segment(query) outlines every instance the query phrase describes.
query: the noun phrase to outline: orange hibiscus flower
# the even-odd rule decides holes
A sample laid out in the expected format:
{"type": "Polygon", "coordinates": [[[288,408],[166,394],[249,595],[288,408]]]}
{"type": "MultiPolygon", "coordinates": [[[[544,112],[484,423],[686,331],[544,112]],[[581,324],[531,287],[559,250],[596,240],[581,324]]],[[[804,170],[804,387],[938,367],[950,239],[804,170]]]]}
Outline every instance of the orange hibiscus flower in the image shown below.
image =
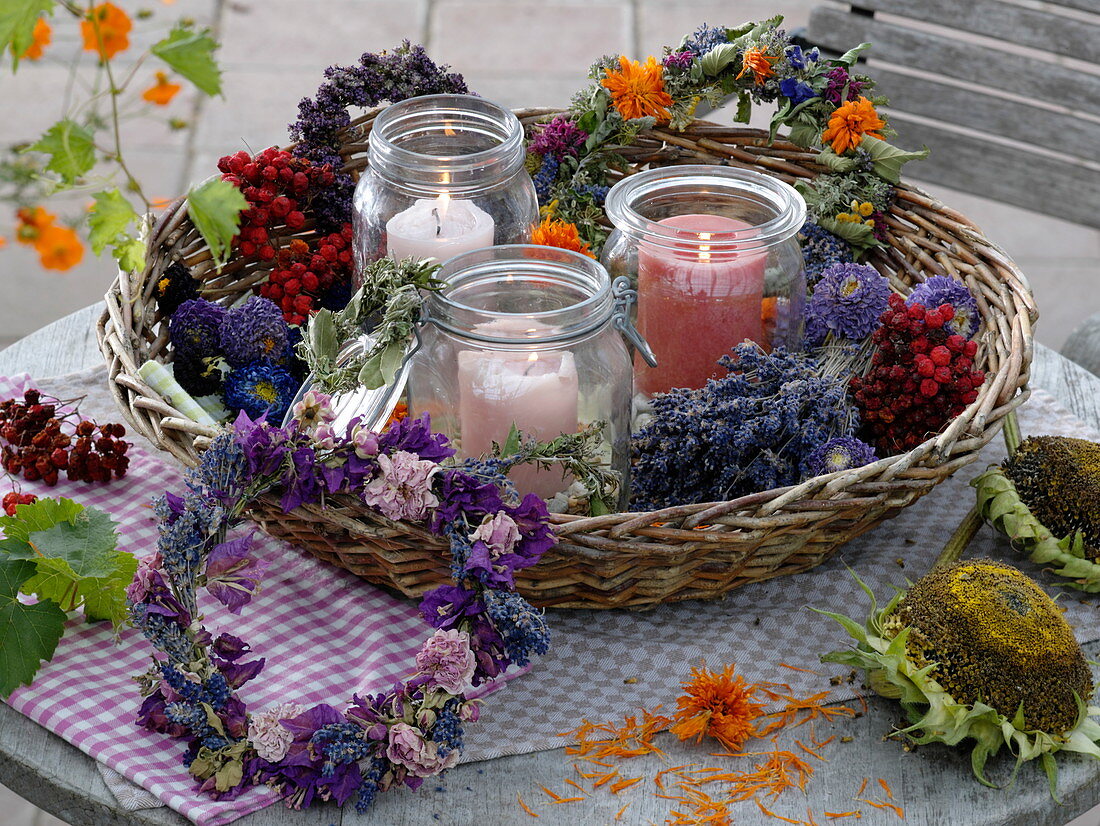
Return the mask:
{"type": "Polygon", "coordinates": [[[18,222],[15,236],[17,241],[23,244],[32,246],[36,245],[43,231],[49,227],[53,226],[57,216],[40,207],[23,207],[16,212],[18,222]]]}
{"type": "Polygon", "coordinates": [[[686,694],[677,699],[677,709],[670,731],[682,740],[694,738],[698,741],[705,735],[714,737],[731,752],[736,752],[754,733],[753,722],[764,712],[765,704],[753,700],[759,685],[747,683],[742,675],[734,676],[735,666],[731,664],[720,673],[701,668],[692,668],[692,679],[682,685],[686,694]]]}
{"type": "Polygon", "coordinates": [[[590,257],[595,258],[588,245],[580,237],[578,228],[572,223],[547,217],[532,232],[532,243],[538,245],[556,247],[581,253],[590,257]]]}
{"type": "Polygon", "coordinates": [[[669,115],[667,107],[673,104],[671,96],[664,90],[663,79],[663,69],[653,56],[648,57],[645,65],[622,56],[619,58],[620,72],[608,70],[601,84],[610,91],[613,104],[619,113],[626,119],[648,116],[656,117],[660,121],[668,121],[669,115]]]}
{"type": "Polygon", "coordinates": [[[42,57],[44,47],[51,42],[52,30],[44,17],[39,17],[36,22],[33,32],[33,42],[21,56],[22,59],[36,61],[42,57]]]}
{"type": "Polygon", "coordinates": [[[857,147],[866,135],[882,139],[882,135],[876,131],[885,127],[885,122],[879,117],[870,100],[862,96],[838,107],[830,117],[827,129],[822,133],[822,141],[831,142],[834,153],[839,155],[844,154],[848,149],[857,147]]]}
{"type": "Polygon", "coordinates": [[[81,262],[84,254],[84,247],[77,234],[72,228],[54,225],[44,228],[34,246],[39,253],[41,266],[46,269],[63,271],[71,269],[81,262]]]}
{"type": "Polygon", "coordinates": [[[130,47],[128,37],[133,22],[124,10],[110,2],[105,2],[93,7],[81,23],[81,29],[84,50],[98,52],[104,60],[108,60],[118,53],[130,47]]]}
{"type": "Polygon", "coordinates": [[[182,88],[180,85],[169,82],[168,77],[166,73],[158,70],[155,74],[156,80],[155,84],[143,92],[142,98],[147,101],[160,106],[167,105],[182,88]]]}
{"type": "Polygon", "coordinates": [[[775,74],[771,64],[780,58],[767,55],[763,49],[751,48],[744,52],[742,58],[742,68],[736,77],[740,79],[745,74],[751,71],[757,85],[763,84],[767,78],[775,74]]]}

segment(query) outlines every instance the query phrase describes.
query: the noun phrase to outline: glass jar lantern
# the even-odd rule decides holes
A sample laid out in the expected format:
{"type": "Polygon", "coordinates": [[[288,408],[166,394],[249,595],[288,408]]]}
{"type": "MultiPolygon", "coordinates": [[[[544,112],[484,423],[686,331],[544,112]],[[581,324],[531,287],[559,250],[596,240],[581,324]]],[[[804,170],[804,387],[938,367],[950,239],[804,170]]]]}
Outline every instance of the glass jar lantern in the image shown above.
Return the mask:
{"type": "Polygon", "coordinates": [[[386,255],[399,259],[410,257],[442,260],[472,249],[527,241],[539,212],[533,183],[524,166],[525,154],[522,125],[512,112],[482,98],[466,95],[429,95],[408,99],[385,108],[375,119],[368,141],[368,166],[361,175],[354,194],[353,223],[357,269],[386,255]]]}
{"type": "MultiPolygon", "coordinates": [[[[524,434],[546,441],[596,422],[605,422],[603,460],[622,475],[619,504],[624,504],[628,469],[632,380],[631,358],[619,329],[627,313],[625,300],[616,292],[603,265],[578,253],[544,246],[512,245],[474,251],[447,260],[436,276],[447,285],[427,298],[427,320],[420,332],[422,343],[412,360],[407,389],[410,416],[429,412],[434,430],[449,434],[461,458],[488,454],[493,442],[504,444],[514,423],[524,434]]],[[[534,493],[548,500],[572,483],[558,470],[543,470],[529,464],[514,467],[509,475],[521,494],[534,493]]]]}
{"type": "Polygon", "coordinates": [[[648,169],[619,181],[607,195],[605,209],[615,228],[606,245],[601,259],[613,277],[626,276],[638,291],[637,327],[656,355],[657,367],[650,367],[636,357],[636,390],[648,396],[678,387],[701,388],[710,379],[727,375],[717,360],[747,338],[768,350],[780,345],[793,349],[801,346],[806,294],[804,264],[796,235],[805,220],[806,206],[797,190],[768,175],[744,169],[706,165],[685,165],[648,169]]]}

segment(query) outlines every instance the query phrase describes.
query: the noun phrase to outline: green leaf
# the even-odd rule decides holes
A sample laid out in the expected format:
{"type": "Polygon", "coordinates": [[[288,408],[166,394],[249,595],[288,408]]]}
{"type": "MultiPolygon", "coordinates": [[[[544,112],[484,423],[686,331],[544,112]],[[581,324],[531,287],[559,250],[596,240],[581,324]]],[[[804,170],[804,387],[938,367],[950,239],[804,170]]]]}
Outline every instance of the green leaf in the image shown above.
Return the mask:
{"type": "Polygon", "coordinates": [[[878,241],[874,237],[872,228],[862,222],[841,222],[830,216],[820,216],[815,220],[821,227],[862,249],[878,245],[878,241]]]}
{"type": "Polygon", "coordinates": [[[110,620],[117,629],[129,616],[126,601],[126,588],[132,581],[138,565],[137,558],[127,552],[119,555],[117,571],[107,577],[86,580],[78,588],[77,598],[83,600],[83,612],[89,621],[110,620]]]}
{"type": "Polygon", "coordinates": [[[146,252],[146,245],[145,241],[128,236],[123,236],[114,243],[111,252],[113,257],[118,261],[120,269],[124,272],[131,273],[140,271],[144,267],[146,252]]]}
{"type": "Polygon", "coordinates": [[[742,50],[736,45],[732,43],[724,43],[716,46],[699,60],[704,73],[711,77],[716,77],[728,66],[736,60],[740,59],[742,50]]]}
{"type": "Polygon", "coordinates": [[[203,236],[215,260],[219,265],[224,263],[228,258],[232,242],[238,231],[241,211],[247,208],[248,204],[242,193],[229,182],[214,178],[190,190],[187,197],[188,209],[193,222],[203,236]]]}
{"type": "Polygon", "coordinates": [[[738,95],[738,102],[735,119],[737,122],[746,123],[750,122],[752,107],[752,99],[747,93],[743,92],[738,95]]]}
{"type": "Polygon", "coordinates": [[[84,510],[84,506],[72,500],[64,498],[55,499],[43,498],[32,503],[17,506],[15,515],[10,517],[0,517],[0,528],[10,540],[27,542],[32,532],[46,530],[62,522],[71,521],[84,510]]]}
{"type": "Polygon", "coordinates": [[[912,160],[919,160],[927,157],[930,151],[927,147],[915,152],[901,150],[880,139],[864,134],[861,145],[869,154],[873,163],[874,171],[881,177],[895,184],[900,181],[901,168],[906,163],[912,160]]]}
{"type": "Polygon", "coordinates": [[[55,603],[44,601],[29,605],[19,602],[18,597],[19,587],[35,571],[35,565],[27,561],[1,561],[0,566],[0,697],[7,697],[20,684],[29,685],[37,672],[41,661],[50,661],[64,630],[65,614],[55,603]]]}
{"type": "Polygon", "coordinates": [[[845,173],[851,171],[856,167],[858,162],[855,158],[836,154],[831,147],[827,147],[818,154],[817,159],[832,171],[838,173],[845,173]]]}
{"type": "Polygon", "coordinates": [[[381,368],[382,354],[381,350],[365,360],[359,371],[357,379],[366,389],[375,389],[384,385],[385,381],[381,368]]]}
{"type": "Polygon", "coordinates": [[[42,152],[51,156],[45,168],[60,175],[66,184],[72,184],[81,176],[91,170],[95,163],[95,151],[92,133],[82,126],[69,119],[64,119],[51,126],[38,141],[26,150],[42,152]]]}
{"type": "Polygon", "coordinates": [[[218,43],[210,36],[209,30],[196,31],[178,24],[167,37],[152,46],[150,51],[183,77],[190,81],[198,88],[209,96],[221,94],[221,72],[213,56],[214,50],[218,48],[218,43]]]}
{"type": "Polygon", "coordinates": [[[115,554],[118,540],[114,522],[107,513],[95,508],[86,508],[83,512],[75,516],[69,521],[63,521],[45,530],[31,532],[28,542],[44,557],[65,560],[78,578],[109,576],[116,568],[115,554]]]}
{"type": "Polygon", "coordinates": [[[114,244],[119,235],[125,234],[131,223],[138,219],[138,215],[130,203],[116,188],[93,194],[94,204],[89,212],[88,222],[90,229],[89,239],[93,252],[98,255],[107,247],[114,244]]]}
{"type": "Polygon", "coordinates": [[[404,341],[393,341],[382,350],[380,360],[380,368],[385,384],[392,384],[403,363],[406,349],[404,341]]]}
{"type": "Polygon", "coordinates": [[[821,131],[818,127],[807,124],[800,123],[791,126],[790,131],[788,136],[792,143],[805,148],[810,148],[816,144],[820,135],[821,131]]]}
{"type": "Polygon", "coordinates": [[[54,0],[0,0],[0,53],[10,49],[13,57],[13,70],[17,67],[21,57],[33,43],[33,31],[38,18],[44,14],[51,14],[55,5],[54,0]]]}
{"type": "Polygon", "coordinates": [[[855,64],[860,54],[864,51],[870,48],[872,44],[869,42],[863,42],[844,53],[840,58],[835,61],[835,64],[843,65],[849,67],[855,64]]]}
{"type": "Polygon", "coordinates": [[[507,437],[501,446],[499,455],[502,457],[509,457],[519,452],[521,445],[521,432],[515,422],[513,421],[507,437]]]}

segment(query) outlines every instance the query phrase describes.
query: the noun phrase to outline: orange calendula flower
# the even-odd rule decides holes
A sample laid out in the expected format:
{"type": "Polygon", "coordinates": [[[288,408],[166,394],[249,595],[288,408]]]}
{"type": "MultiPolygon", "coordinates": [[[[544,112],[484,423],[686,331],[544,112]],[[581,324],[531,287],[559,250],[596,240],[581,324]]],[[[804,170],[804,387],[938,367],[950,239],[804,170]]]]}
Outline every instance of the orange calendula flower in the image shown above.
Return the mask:
{"type": "Polygon", "coordinates": [[[767,55],[763,49],[755,48],[749,48],[742,55],[742,68],[737,76],[738,80],[747,73],[752,72],[756,85],[763,84],[767,78],[775,75],[771,64],[780,58],[767,55]]]}
{"type": "Polygon", "coordinates": [[[23,244],[32,246],[36,245],[43,231],[49,227],[53,226],[57,216],[40,207],[24,207],[17,210],[17,217],[16,240],[23,244]]]}
{"type": "Polygon", "coordinates": [[[0,249],[3,249],[7,244],[7,239],[2,236],[0,236],[0,249]]]}
{"type": "Polygon", "coordinates": [[[608,70],[601,84],[610,91],[613,104],[619,113],[626,119],[648,116],[656,117],[660,121],[668,121],[669,115],[667,107],[673,104],[672,98],[664,89],[662,67],[652,55],[643,65],[622,55],[619,59],[621,70],[617,72],[608,70]]]}
{"type": "Polygon", "coordinates": [[[881,139],[882,135],[876,131],[885,127],[885,122],[879,117],[870,100],[862,96],[838,107],[831,116],[827,128],[822,135],[822,141],[831,142],[834,153],[839,155],[858,146],[866,135],[881,139]]]}
{"type": "Polygon", "coordinates": [[[52,30],[44,17],[39,17],[36,22],[33,32],[33,42],[21,56],[21,58],[34,61],[38,60],[42,57],[44,47],[51,43],[52,30]]]}
{"type": "Polygon", "coordinates": [[[692,680],[682,684],[686,694],[677,699],[678,708],[670,731],[682,740],[693,738],[700,741],[704,735],[714,737],[732,752],[737,751],[754,733],[753,722],[764,713],[765,703],[753,701],[758,685],[746,683],[743,677],[734,675],[735,666],[731,664],[720,673],[711,672],[705,668],[692,668],[692,680]]]}
{"type": "Polygon", "coordinates": [[[398,402],[392,412],[386,424],[387,427],[408,417],[408,408],[405,402],[398,402]]]}
{"type": "Polygon", "coordinates": [[[84,50],[98,52],[105,61],[129,47],[128,35],[132,27],[132,22],[128,14],[122,9],[110,2],[105,2],[93,7],[81,23],[81,29],[84,50]]]}
{"type": "Polygon", "coordinates": [[[573,223],[547,217],[532,231],[532,243],[538,245],[556,247],[581,253],[590,257],[595,257],[588,245],[580,237],[578,229],[573,223]]]}
{"type": "Polygon", "coordinates": [[[151,87],[145,90],[142,95],[143,99],[156,105],[167,105],[172,99],[182,88],[180,85],[169,82],[168,77],[166,73],[158,70],[155,74],[156,78],[155,84],[151,87]]]}
{"type": "Polygon", "coordinates": [[[84,253],[84,247],[77,234],[72,228],[53,225],[44,228],[34,246],[39,253],[41,266],[47,269],[63,271],[73,268],[82,260],[84,253]]]}

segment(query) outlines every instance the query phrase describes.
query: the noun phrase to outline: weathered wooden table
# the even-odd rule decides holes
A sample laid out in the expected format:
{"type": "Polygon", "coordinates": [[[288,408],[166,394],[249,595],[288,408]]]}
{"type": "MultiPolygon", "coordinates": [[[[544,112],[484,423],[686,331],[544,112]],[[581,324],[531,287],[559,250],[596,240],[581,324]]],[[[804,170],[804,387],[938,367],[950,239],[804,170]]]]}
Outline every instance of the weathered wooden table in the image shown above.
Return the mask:
{"type": "MultiPolygon", "coordinates": [[[[854,738],[817,767],[803,800],[795,790],[772,805],[777,811],[794,814],[810,806],[820,822],[849,822],[823,819],[821,811],[849,811],[861,778],[889,777],[896,798],[905,808],[905,826],[1060,826],[1100,803],[1100,763],[1068,758],[1062,762],[1059,787],[1063,806],[1052,802],[1038,768],[1026,766],[1014,787],[1003,791],[984,788],[971,779],[968,755],[938,747],[935,761],[904,751],[896,741],[883,742],[882,735],[899,716],[896,707],[871,698],[868,718],[817,727],[818,739],[834,734],[854,738]]],[[[517,792],[530,802],[547,800],[537,787],[562,788],[564,779],[574,774],[570,762],[560,749],[459,766],[414,794],[404,790],[381,795],[368,815],[326,807],[299,813],[275,805],[238,821],[241,826],[317,824],[462,824],[527,823],[531,818],[517,806],[517,792]]],[[[0,781],[33,803],[76,826],[139,825],[180,826],[188,821],[166,808],[122,812],[90,758],[0,702],[0,781]]],[[[24,370],[41,378],[83,369],[101,362],[92,329],[99,308],[89,307],[55,323],[0,352],[0,375],[24,370]]],[[[663,821],[675,804],[639,790],[642,784],[617,796],[600,795],[578,804],[539,807],[541,824],[605,824],[613,821],[621,805],[631,803],[619,822],[637,824],[663,821]]],[[[1100,429],[1100,379],[1044,347],[1036,346],[1034,384],[1049,391],[1083,420],[1100,429]]],[[[670,765],[708,759],[704,749],[685,747],[665,734],[670,765]]],[[[735,809],[735,823],[772,825],[781,822],[764,816],[751,802],[735,809]]],[[[861,826],[901,823],[892,812],[864,808],[861,826]]],[[[647,757],[628,766],[631,774],[651,777],[663,765],[647,757]]],[[[1085,646],[1089,658],[1100,659],[1100,642],[1085,646]]],[[[1000,762],[990,770],[1004,770],[1008,764],[1000,762]]]]}

